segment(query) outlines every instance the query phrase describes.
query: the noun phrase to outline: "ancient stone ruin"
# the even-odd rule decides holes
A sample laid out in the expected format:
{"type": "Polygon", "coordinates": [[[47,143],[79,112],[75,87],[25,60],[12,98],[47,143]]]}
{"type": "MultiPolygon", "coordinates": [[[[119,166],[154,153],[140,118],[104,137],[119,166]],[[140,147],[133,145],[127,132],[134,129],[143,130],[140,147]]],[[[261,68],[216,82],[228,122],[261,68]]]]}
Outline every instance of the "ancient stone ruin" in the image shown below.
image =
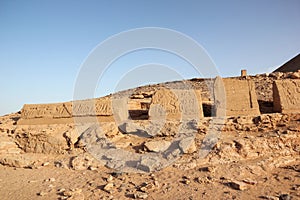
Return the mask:
{"type": "MultiPolygon", "coordinates": [[[[300,94],[299,72],[283,73],[282,72],[252,76],[244,74],[234,78],[195,79],[145,86],[120,92],[101,98],[52,104],[44,104],[24,105],[20,112],[0,117],[0,164],[6,177],[8,170],[20,174],[22,169],[26,173],[36,173],[35,177],[44,188],[34,188],[34,195],[43,196],[48,199],[75,198],[78,193],[73,187],[74,181],[82,177],[83,192],[87,199],[108,199],[112,193],[116,199],[132,198],[139,199],[137,193],[158,199],[164,194],[159,191],[167,191],[169,186],[175,188],[168,192],[173,195],[179,188],[188,188],[187,193],[197,188],[197,195],[213,185],[210,199],[215,199],[215,192],[221,190],[220,197],[227,191],[243,199],[247,199],[251,191],[257,192],[255,198],[268,197],[264,190],[266,185],[270,191],[275,187],[283,188],[293,197],[297,197],[299,168],[300,120],[299,100],[300,94]],[[53,182],[48,181],[57,172],[66,174],[66,178],[58,174],[53,182]],[[39,177],[46,172],[52,173],[44,180],[39,177]],[[157,191],[145,188],[153,182],[157,191]],[[61,192],[61,188],[69,188],[72,194],[61,192]],[[56,189],[48,189],[57,182],[56,189]],[[128,189],[119,190],[124,184],[128,189]],[[138,183],[142,176],[144,183],[138,183]],[[59,185],[67,179],[66,185],[59,185]],[[170,173],[174,179],[169,180],[170,173]],[[282,173],[278,179],[278,172],[282,173]],[[130,183],[135,179],[135,184],[130,183]]],[[[30,175],[30,179],[24,181],[25,185],[34,185],[30,175]]],[[[163,196],[165,200],[175,196],[163,196]]]]}
{"type": "Polygon", "coordinates": [[[164,88],[160,88],[152,97],[152,101],[150,106],[149,115],[150,119],[152,118],[157,119],[166,117],[170,119],[174,118],[176,119],[183,118],[188,119],[202,118],[203,116],[201,94],[201,90],[193,90],[175,89],[173,90],[164,88]]]}
{"type": "Polygon", "coordinates": [[[223,79],[224,89],[225,87],[226,105],[226,116],[252,115],[258,115],[260,114],[259,107],[255,91],[255,86],[252,80],[245,80],[231,79],[225,78],[227,79],[223,79]]]}
{"type": "Polygon", "coordinates": [[[49,104],[25,104],[22,109],[21,118],[18,122],[18,124],[42,124],[69,123],[73,123],[74,117],[78,117],[101,116],[101,119],[106,119],[113,115],[111,103],[111,99],[108,97],[103,97],[105,98],[100,98],[88,100],[77,101],[61,103],[49,104]]]}
{"type": "Polygon", "coordinates": [[[275,80],[273,84],[273,91],[274,111],[276,112],[287,113],[291,113],[300,112],[300,80],[275,80]]]}
{"type": "MultiPolygon", "coordinates": [[[[73,123],[75,119],[85,118],[86,119],[95,117],[100,121],[111,121],[118,120],[120,113],[123,113],[121,117],[123,121],[129,118],[135,120],[160,119],[180,119],[184,118],[189,119],[200,119],[204,117],[219,116],[254,116],[264,113],[263,104],[258,100],[256,88],[254,81],[244,76],[240,78],[222,78],[218,77],[213,80],[208,80],[206,84],[211,84],[210,88],[205,89],[197,87],[182,88],[181,84],[168,86],[161,85],[157,87],[153,86],[154,90],[150,92],[142,91],[146,88],[139,88],[139,90],[128,94],[122,94],[118,96],[110,96],[94,99],[61,103],[49,104],[25,104],[22,109],[21,114],[21,118],[17,124],[44,124],[67,123],[73,123]],[[210,105],[210,109],[209,114],[205,113],[204,105],[210,105]],[[120,107],[120,100],[125,98],[124,105],[120,107]],[[114,111],[113,106],[119,111],[114,111]]],[[[275,80],[273,84],[273,89],[267,89],[273,92],[272,112],[276,112],[287,113],[295,111],[299,111],[300,99],[299,80],[295,79],[289,79],[285,80],[275,80]]]]}

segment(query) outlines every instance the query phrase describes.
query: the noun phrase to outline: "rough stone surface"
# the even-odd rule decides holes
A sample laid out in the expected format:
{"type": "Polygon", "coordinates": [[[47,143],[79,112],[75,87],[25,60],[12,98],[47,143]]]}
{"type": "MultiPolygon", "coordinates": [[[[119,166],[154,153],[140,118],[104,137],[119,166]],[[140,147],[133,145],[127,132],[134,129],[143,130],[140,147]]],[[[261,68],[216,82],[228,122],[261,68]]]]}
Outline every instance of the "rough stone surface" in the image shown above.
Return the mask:
{"type": "Polygon", "coordinates": [[[21,120],[18,121],[18,124],[22,125],[23,124],[42,124],[65,123],[69,123],[73,122],[72,117],[76,117],[99,116],[112,116],[113,114],[111,103],[111,99],[108,97],[99,98],[90,100],[86,100],[69,102],[62,103],[48,104],[25,104],[21,111],[21,120]]]}
{"type": "Polygon", "coordinates": [[[149,115],[150,119],[158,119],[166,117],[167,119],[173,118],[178,119],[182,118],[186,119],[191,118],[203,118],[202,104],[201,95],[199,90],[187,89],[174,89],[160,88],[152,97],[152,102],[150,106],[149,115]]]}
{"type": "Polygon", "coordinates": [[[172,142],[161,140],[163,141],[150,141],[145,143],[144,145],[149,151],[158,152],[162,152],[169,148],[169,147],[171,143],[172,142]]]}
{"type": "Polygon", "coordinates": [[[145,172],[149,172],[154,171],[160,168],[159,164],[157,160],[158,159],[155,159],[150,157],[144,156],[146,157],[142,157],[140,162],[138,168],[139,169],[145,172]]]}
{"type": "Polygon", "coordinates": [[[224,80],[220,77],[216,77],[214,84],[214,90],[215,114],[216,117],[225,117],[226,115],[226,96],[225,87],[223,81],[224,80]]]}
{"type": "Polygon", "coordinates": [[[107,183],[104,187],[103,189],[105,189],[103,190],[109,193],[112,193],[114,188],[114,184],[112,183],[107,183]]]}
{"type": "Polygon", "coordinates": [[[56,126],[56,128],[49,127],[43,126],[35,126],[35,127],[34,131],[31,127],[25,127],[23,126],[15,130],[15,141],[19,148],[21,148],[24,152],[39,153],[43,153],[47,154],[52,153],[61,153],[70,148],[64,135],[64,133],[71,127],[67,126],[56,126]]]}
{"type": "Polygon", "coordinates": [[[0,155],[3,154],[17,154],[21,152],[21,149],[19,148],[18,147],[14,141],[13,138],[9,137],[6,133],[0,132],[0,155]]]}
{"type": "Polygon", "coordinates": [[[70,162],[71,168],[75,170],[92,170],[92,171],[96,170],[101,166],[99,161],[94,158],[90,153],[83,153],[76,156],[72,157],[71,156],[70,162]]]}
{"type": "Polygon", "coordinates": [[[254,82],[250,80],[246,80],[232,79],[226,78],[222,80],[225,87],[226,99],[226,116],[250,115],[259,115],[260,113],[259,107],[256,95],[254,82]]]}
{"type": "Polygon", "coordinates": [[[278,112],[287,113],[291,113],[300,112],[300,80],[278,80],[273,82],[273,91],[274,111],[278,112]]]}
{"type": "Polygon", "coordinates": [[[128,101],[127,103],[127,98],[120,98],[118,99],[113,99],[112,101],[112,105],[114,118],[116,122],[118,125],[124,123],[127,119],[128,121],[129,116],[127,108],[128,101]]]}
{"type": "Polygon", "coordinates": [[[138,192],[134,193],[134,198],[137,199],[147,199],[148,195],[147,193],[141,192],[138,192]]]}
{"type": "Polygon", "coordinates": [[[229,182],[228,185],[234,189],[243,191],[244,190],[248,189],[248,187],[246,183],[239,181],[231,181],[233,182],[229,182]]]}
{"type": "Polygon", "coordinates": [[[184,139],[180,140],[179,145],[180,148],[183,153],[192,153],[196,151],[196,147],[194,139],[194,137],[185,137],[187,138],[182,138],[184,139]]]}

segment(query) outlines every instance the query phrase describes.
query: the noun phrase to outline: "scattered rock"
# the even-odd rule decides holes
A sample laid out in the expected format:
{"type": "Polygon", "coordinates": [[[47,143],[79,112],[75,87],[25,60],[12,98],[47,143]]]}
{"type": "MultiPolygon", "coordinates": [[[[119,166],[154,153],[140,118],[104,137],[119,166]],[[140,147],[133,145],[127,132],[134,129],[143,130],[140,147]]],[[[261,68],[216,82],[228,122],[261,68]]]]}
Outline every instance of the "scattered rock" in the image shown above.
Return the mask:
{"type": "Polygon", "coordinates": [[[186,138],[182,138],[184,139],[180,140],[179,144],[179,148],[180,148],[182,152],[187,154],[188,153],[192,153],[196,151],[197,149],[195,144],[194,137],[188,137],[186,138]]]}
{"type": "Polygon", "coordinates": [[[280,195],[279,196],[279,200],[291,200],[292,199],[290,195],[288,194],[282,194],[280,195]]]}
{"type": "Polygon", "coordinates": [[[156,180],[155,179],[154,184],[156,187],[160,187],[160,185],[158,181],[156,180]]]}
{"type": "Polygon", "coordinates": [[[105,191],[109,193],[113,193],[114,185],[113,183],[109,183],[105,185],[103,189],[105,191]]]}
{"type": "Polygon", "coordinates": [[[248,189],[247,184],[243,182],[237,181],[231,181],[233,182],[229,182],[228,185],[229,186],[234,189],[236,190],[240,190],[242,191],[248,189]]]}
{"type": "Polygon", "coordinates": [[[202,184],[205,183],[203,184],[207,184],[211,183],[212,179],[211,181],[211,177],[207,176],[205,177],[199,177],[195,179],[198,183],[202,184]]]}
{"type": "Polygon", "coordinates": [[[70,189],[66,191],[64,188],[58,190],[58,193],[61,193],[62,197],[63,195],[62,199],[75,200],[84,200],[84,194],[82,193],[82,189],[78,188],[74,189],[70,189]]]}
{"type": "Polygon", "coordinates": [[[92,171],[96,171],[98,168],[97,167],[89,166],[88,169],[92,171]]]}
{"type": "Polygon", "coordinates": [[[185,176],[182,177],[183,180],[181,182],[187,185],[189,185],[191,183],[190,178],[191,177],[185,176]]]}
{"type": "Polygon", "coordinates": [[[12,167],[23,168],[24,168],[28,167],[33,166],[34,160],[29,157],[29,156],[17,154],[11,154],[4,157],[0,157],[0,164],[12,167]]]}
{"type": "Polygon", "coordinates": [[[143,192],[146,192],[154,188],[155,187],[154,184],[145,182],[143,183],[139,186],[139,190],[143,192]]]}
{"type": "Polygon", "coordinates": [[[207,166],[209,167],[205,167],[199,168],[199,171],[207,172],[214,173],[216,169],[216,167],[212,166],[207,166]]]}
{"type": "Polygon", "coordinates": [[[251,185],[255,185],[258,183],[256,181],[248,179],[244,179],[243,182],[244,182],[251,185]]]}
{"type": "Polygon", "coordinates": [[[162,152],[168,149],[171,143],[172,142],[161,140],[163,141],[153,141],[145,142],[144,146],[150,151],[155,152],[162,152]]]}
{"type": "Polygon", "coordinates": [[[48,194],[47,192],[42,191],[36,194],[39,196],[44,196],[48,194]]]}
{"type": "Polygon", "coordinates": [[[63,196],[67,197],[71,197],[73,195],[72,191],[64,191],[62,192],[63,196]]]}
{"type": "Polygon", "coordinates": [[[50,162],[44,162],[42,165],[42,166],[46,166],[50,165],[50,162]]]}
{"type": "Polygon", "coordinates": [[[114,177],[111,175],[106,179],[108,181],[106,182],[111,182],[112,181],[114,177]]]}
{"type": "Polygon", "coordinates": [[[68,145],[70,150],[72,150],[74,148],[74,144],[78,141],[79,136],[78,132],[75,129],[71,129],[69,130],[63,134],[64,138],[66,139],[67,145],[68,145]]]}
{"type": "Polygon", "coordinates": [[[187,185],[188,185],[192,182],[188,179],[184,179],[182,182],[187,185]]]}
{"type": "Polygon", "coordinates": [[[148,198],[148,194],[143,192],[138,192],[134,193],[134,198],[137,199],[144,199],[148,198]]]}
{"type": "Polygon", "coordinates": [[[50,178],[49,181],[51,182],[55,182],[57,180],[54,178],[50,178]]]}
{"type": "Polygon", "coordinates": [[[273,196],[267,196],[261,195],[263,196],[259,196],[259,198],[269,200],[278,200],[278,198],[273,196]]]}
{"type": "Polygon", "coordinates": [[[92,158],[92,156],[86,153],[85,154],[81,154],[77,156],[71,158],[71,165],[72,169],[77,170],[85,170],[90,168],[96,168],[96,164],[94,160],[94,158],[92,158]]]}
{"type": "Polygon", "coordinates": [[[300,185],[295,184],[295,185],[292,186],[291,189],[296,191],[300,191],[300,185]]]}

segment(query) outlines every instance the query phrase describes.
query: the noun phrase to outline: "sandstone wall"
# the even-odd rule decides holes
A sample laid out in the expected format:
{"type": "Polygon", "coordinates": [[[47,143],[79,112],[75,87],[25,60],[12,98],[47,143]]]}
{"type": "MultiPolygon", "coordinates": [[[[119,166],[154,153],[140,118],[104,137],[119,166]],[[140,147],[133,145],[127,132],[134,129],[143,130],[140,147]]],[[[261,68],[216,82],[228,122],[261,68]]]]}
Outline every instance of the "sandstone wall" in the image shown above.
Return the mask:
{"type": "Polygon", "coordinates": [[[226,116],[251,115],[260,115],[260,112],[256,94],[254,82],[251,80],[244,80],[225,78],[226,79],[222,79],[225,88],[226,100],[226,116]]]}
{"type": "MultiPolygon", "coordinates": [[[[16,122],[19,124],[31,125],[32,124],[60,124],[73,123],[74,119],[83,119],[89,122],[94,122],[96,116],[99,121],[112,121],[116,120],[123,121],[129,118],[134,119],[161,119],[165,118],[172,119],[180,119],[184,118],[189,119],[204,117],[202,104],[207,102],[211,103],[211,108],[214,108],[215,113],[211,113],[219,117],[226,116],[237,116],[260,115],[260,111],[255,89],[254,82],[250,79],[226,78],[219,77],[209,83],[213,90],[206,89],[204,93],[211,92],[214,94],[202,102],[203,92],[198,86],[196,89],[186,89],[183,87],[177,87],[170,89],[158,85],[155,90],[148,92],[139,91],[140,93],[132,95],[128,98],[121,109],[119,100],[112,105],[112,97],[106,97],[89,100],[50,104],[25,104],[21,111],[21,118],[16,122]]],[[[273,86],[274,112],[278,112],[287,113],[300,112],[300,79],[280,79],[274,81],[273,86]]],[[[116,98],[122,98],[121,94],[116,98]]],[[[259,94],[262,96],[266,94],[259,94]]]]}
{"type": "Polygon", "coordinates": [[[275,112],[290,113],[295,113],[300,112],[300,80],[298,79],[293,80],[291,79],[287,79],[285,80],[277,80],[273,82],[273,100],[274,110],[275,112]]]}
{"type": "Polygon", "coordinates": [[[149,119],[158,119],[164,117],[169,119],[176,118],[174,119],[185,118],[202,118],[203,116],[201,94],[200,90],[184,89],[173,89],[161,88],[152,96],[152,100],[149,111],[149,119]]]}
{"type": "Polygon", "coordinates": [[[111,98],[105,97],[101,98],[89,100],[79,101],[61,103],[47,104],[25,104],[21,111],[21,118],[18,122],[18,124],[42,124],[63,123],[73,123],[73,117],[91,117],[95,116],[99,117],[101,116],[105,117],[114,115],[113,114],[111,102],[111,98]]]}

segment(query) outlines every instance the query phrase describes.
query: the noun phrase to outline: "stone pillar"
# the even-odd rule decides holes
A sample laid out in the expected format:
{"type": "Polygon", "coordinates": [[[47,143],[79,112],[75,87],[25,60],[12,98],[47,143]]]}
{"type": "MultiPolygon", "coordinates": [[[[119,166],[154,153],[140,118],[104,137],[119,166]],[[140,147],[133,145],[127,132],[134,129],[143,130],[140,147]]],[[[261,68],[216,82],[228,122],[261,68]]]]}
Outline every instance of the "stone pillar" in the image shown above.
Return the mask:
{"type": "Polygon", "coordinates": [[[214,95],[215,113],[214,113],[216,117],[221,118],[226,116],[226,96],[225,87],[223,81],[223,79],[219,76],[217,76],[214,83],[214,95]]]}
{"type": "Polygon", "coordinates": [[[297,80],[287,79],[285,80],[277,80],[273,82],[273,103],[274,107],[273,108],[275,112],[288,113],[296,113],[300,112],[300,106],[299,108],[300,102],[300,80],[297,80]]]}
{"type": "Polygon", "coordinates": [[[247,75],[247,70],[246,69],[242,69],[241,72],[241,77],[246,77],[247,75]]]}

